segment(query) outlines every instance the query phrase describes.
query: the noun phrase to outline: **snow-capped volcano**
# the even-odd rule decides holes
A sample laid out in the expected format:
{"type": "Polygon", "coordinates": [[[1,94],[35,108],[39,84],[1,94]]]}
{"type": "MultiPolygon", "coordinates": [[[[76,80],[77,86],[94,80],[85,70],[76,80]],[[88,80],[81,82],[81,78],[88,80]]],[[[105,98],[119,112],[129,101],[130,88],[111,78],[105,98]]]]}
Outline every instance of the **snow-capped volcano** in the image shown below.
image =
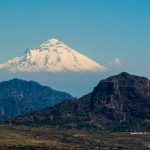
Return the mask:
{"type": "Polygon", "coordinates": [[[105,70],[105,67],[97,63],[85,56],[81,54],[70,48],[66,45],[56,39],[52,39],[42,44],[38,47],[34,49],[31,49],[21,56],[20,57],[16,57],[2,64],[0,64],[0,69],[6,69],[10,71],[11,72],[43,72],[41,71],[48,72],[56,72],[71,71],[75,72],[86,71],[101,71],[105,70]]]}

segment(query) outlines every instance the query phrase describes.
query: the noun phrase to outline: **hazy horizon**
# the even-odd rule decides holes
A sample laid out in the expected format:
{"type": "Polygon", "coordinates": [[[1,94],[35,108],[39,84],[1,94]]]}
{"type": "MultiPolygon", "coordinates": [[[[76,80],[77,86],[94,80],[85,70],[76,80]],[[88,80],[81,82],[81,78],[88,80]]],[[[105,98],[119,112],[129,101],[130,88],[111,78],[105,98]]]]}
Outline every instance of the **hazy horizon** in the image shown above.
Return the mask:
{"type": "Polygon", "coordinates": [[[54,76],[50,73],[33,75],[27,74],[16,74],[0,71],[0,81],[6,80],[17,77],[29,80],[30,78],[59,90],[59,89],[68,92],[74,96],[80,96],[92,90],[93,87],[97,85],[100,80],[110,75],[117,74],[124,71],[133,74],[150,78],[150,64],[149,57],[150,53],[149,49],[150,33],[150,8],[150,1],[144,0],[145,1],[135,0],[130,1],[110,0],[106,1],[102,0],[81,0],[72,1],[64,0],[32,0],[28,1],[24,0],[21,1],[17,0],[0,0],[0,16],[1,20],[0,29],[0,39],[1,43],[0,48],[0,64],[14,57],[20,56],[28,49],[34,48],[52,38],[56,38],[69,46],[78,52],[107,67],[108,71],[104,72],[94,73],[76,74],[72,74],[72,78],[70,84],[67,80],[69,75],[64,75],[61,81],[61,74],[54,76]],[[74,83],[82,85],[73,86],[74,83]],[[82,90],[83,84],[86,88],[82,90]],[[81,87],[81,91],[76,87],[81,87]]]}

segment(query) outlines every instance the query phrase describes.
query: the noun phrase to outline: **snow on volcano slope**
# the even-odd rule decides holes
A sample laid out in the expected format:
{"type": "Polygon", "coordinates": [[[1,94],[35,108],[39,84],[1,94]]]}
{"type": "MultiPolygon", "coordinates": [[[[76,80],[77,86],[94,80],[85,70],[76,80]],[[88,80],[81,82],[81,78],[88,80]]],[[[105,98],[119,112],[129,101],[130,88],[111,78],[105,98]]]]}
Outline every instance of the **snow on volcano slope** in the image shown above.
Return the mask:
{"type": "Polygon", "coordinates": [[[16,57],[2,64],[0,64],[0,69],[6,69],[10,71],[11,72],[59,72],[68,71],[77,72],[84,71],[82,72],[89,71],[101,71],[105,70],[105,67],[97,63],[85,56],[81,54],[70,48],[66,45],[56,39],[51,39],[44,43],[38,47],[30,50],[23,55],[19,57],[16,57]]]}

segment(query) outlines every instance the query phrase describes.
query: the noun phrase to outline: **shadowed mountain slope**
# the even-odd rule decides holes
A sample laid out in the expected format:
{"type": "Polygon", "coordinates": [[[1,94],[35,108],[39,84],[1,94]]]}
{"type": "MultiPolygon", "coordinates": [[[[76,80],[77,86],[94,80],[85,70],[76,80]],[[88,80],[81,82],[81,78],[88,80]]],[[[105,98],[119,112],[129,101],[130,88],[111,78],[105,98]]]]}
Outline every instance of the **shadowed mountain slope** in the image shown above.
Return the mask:
{"type": "Polygon", "coordinates": [[[22,115],[30,112],[42,109],[48,107],[53,106],[67,99],[72,99],[72,96],[69,94],[64,92],[60,92],[52,89],[49,87],[40,85],[39,83],[33,81],[29,81],[21,80],[16,78],[12,80],[3,82],[0,83],[0,121],[2,121],[8,119],[9,119],[18,115],[22,115]]]}
{"type": "Polygon", "coordinates": [[[33,125],[56,125],[60,127],[71,128],[80,128],[95,129],[117,131],[150,131],[150,81],[146,78],[133,75],[124,72],[118,75],[113,76],[99,82],[99,83],[90,94],[88,94],[75,101],[66,101],[54,107],[45,109],[44,110],[28,114],[29,115],[21,116],[17,117],[13,122],[15,123],[33,125]]]}

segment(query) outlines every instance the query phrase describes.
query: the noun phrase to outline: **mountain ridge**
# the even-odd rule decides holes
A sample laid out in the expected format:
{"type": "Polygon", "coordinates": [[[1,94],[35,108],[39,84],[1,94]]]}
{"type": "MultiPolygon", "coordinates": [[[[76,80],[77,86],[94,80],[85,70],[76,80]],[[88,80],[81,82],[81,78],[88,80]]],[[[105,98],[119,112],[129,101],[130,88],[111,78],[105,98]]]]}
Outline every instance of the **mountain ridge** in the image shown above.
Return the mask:
{"type": "Polygon", "coordinates": [[[150,81],[146,78],[128,74],[123,72],[121,74],[114,76],[108,78],[100,81],[98,85],[96,86],[92,92],[74,101],[66,101],[51,108],[47,108],[40,111],[31,113],[24,116],[19,116],[12,121],[12,123],[31,125],[46,125],[62,127],[67,128],[83,128],[100,130],[121,131],[150,131],[150,85],[150,81]]]}
{"type": "Polygon", "coordinates": [[[1,82],[0,85],[0,121],[2,121],[10,119],[18,115],[22,115],[33,111],[42,109],[48,107],[54,106],[54,105],[59,103],[67,99],[72,99],[73,97],[69,94],[65,92],[61,92],[53,89],[47,86],[43,86],[40,84],[34,81],[28,81],[16,78],[15,78],[8,81],[1,82]]]}

